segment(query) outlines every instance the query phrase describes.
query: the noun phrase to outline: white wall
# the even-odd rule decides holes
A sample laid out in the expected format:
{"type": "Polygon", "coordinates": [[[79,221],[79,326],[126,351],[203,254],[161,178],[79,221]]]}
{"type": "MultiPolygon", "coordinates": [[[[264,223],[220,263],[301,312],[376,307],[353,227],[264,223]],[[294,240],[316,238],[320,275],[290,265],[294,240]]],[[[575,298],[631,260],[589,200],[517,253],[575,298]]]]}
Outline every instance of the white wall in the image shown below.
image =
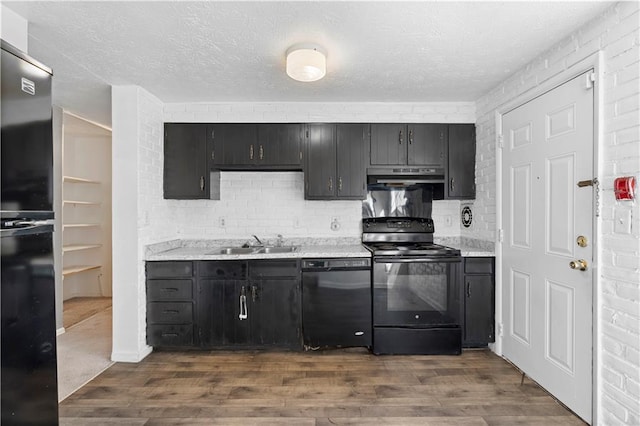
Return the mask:
{"type": "Polygon", "coordinates": [[[28,52],[28,21],[4,5],[0,5],[0,38],[8,42],[20,50],[26,53],[28,52]]]}
{"type": "MultiPolygon", "coordinates": [[[[361,233],[361,201],[304,201],[303,174],[299,172],[221,172],[221,201],[203,200],[167,201],[180,238],[247,238],[254,234],[270,238],[282,233],[285,237],[358,237],[361,233]],[[339,231],[332,231],[329,224],[335,216],[341,224],[339,231]],[[224,217],[225,227],[220,225],[224,217]]],[[[438,103],[199,103],[195,104],[185,103],[166,104],[164,108],[164,121],[169,122],[414,122],[475,123],[475,108],[471,102],[442,102],[438,103]]],[[[435,201],[433,214],[437,236],[456,236],[460,234],[459,215],[460,203],[456,201],[435,201]]]]}
{"type": "Polygon", "coordinates": [[[602,116],[602,138],[598,147],[600,190],[599,274],[596,285],[600,302],[598,309],[597,372],[597,386],[598,424],[613,425],[619,424],[640,425],[640,214],[638,202],[615,202],[611,183],[615,177],[629,175],[640,177],[640,97],[639,2],[624,2],[616,5],[563,40],[477,101],[477,198],[474,204],[474,226],[463,234],[493,239],[496,231],[495,112],[500,105],[507,103],[582,59],[601,49],[604,59],[604,79],[598,82],[604,93],[602,116]],[[631,235],[614,232],[614,215],[616,211],[631,212],[633,218],[631,235]]]}
{"type": "Polygon", "coordinates": [[[162,197],[162,105],[157,99],[141,88],[133,86],[114,86],[112,90],[113,127],[112,140],[113,170],[112,184],[113,192],[113,342],[112,357],[113,361],[136,362],[144,358],[152,349],[146,345],[146,336],[144,262],[144,246],[150,243],[175,238],[177,230],[173,227],[162,197]]]}

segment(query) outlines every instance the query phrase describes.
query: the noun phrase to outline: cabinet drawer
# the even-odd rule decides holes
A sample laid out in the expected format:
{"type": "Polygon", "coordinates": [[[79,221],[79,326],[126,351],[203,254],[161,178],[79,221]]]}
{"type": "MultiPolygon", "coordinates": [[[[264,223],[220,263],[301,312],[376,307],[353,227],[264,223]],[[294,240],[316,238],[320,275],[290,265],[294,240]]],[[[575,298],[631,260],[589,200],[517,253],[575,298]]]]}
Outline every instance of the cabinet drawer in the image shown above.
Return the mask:
{"type": "Polygon", "coordinates": [[[193,325],[189,324],[190,325],[148,325],[147,330],[147,343],[151,346],[165,346],[169,347],[174,346],[193,346],[193,325]]]}
{"type": "Polygon", "coordinates": [[[464,273],[474,273],[489,274],[493,273],[493,258],[480,258],[466,257],[464,264],[464,273]]]}
{"type": "Polygon", "coordinates": [[[147,305],[148,309],[147,315],[148,323],[153,324],[185,324],[193,322],[193,304],[190,302],[154,302],[147,305]]]}
{"type": "Polygon", "coordinates": [[[240,261],[200,261],[198,267],[198,275],[201,277],[208,277],[216,279],[228,279],[239,280],[246,279],[247,275],[247,265],[246,261],[240,261]]]}
{"type": "Polygon", "coordinates": [[[146,273],[147,279],[160,278],[174,278],[191,277],[193,274],[193,262],[189,261],[162,261],[158,262],[146,262],[146,273]]]}
{"type": "Polygon", "coordinates": [[[249,263],[250,277],[253,278],[278,277],[297,277],[299,273],[299,268],[298,260],[287,260],[283,261],[253,261],[249,263]]]}
{"type": "Polygon", "coordinates": [[[183,280],[154,279],[156,280],[147,280],[147,300],[151,302],[158,301],[191,301],[193,298],[193,285],[191,279],[183,280]]]}

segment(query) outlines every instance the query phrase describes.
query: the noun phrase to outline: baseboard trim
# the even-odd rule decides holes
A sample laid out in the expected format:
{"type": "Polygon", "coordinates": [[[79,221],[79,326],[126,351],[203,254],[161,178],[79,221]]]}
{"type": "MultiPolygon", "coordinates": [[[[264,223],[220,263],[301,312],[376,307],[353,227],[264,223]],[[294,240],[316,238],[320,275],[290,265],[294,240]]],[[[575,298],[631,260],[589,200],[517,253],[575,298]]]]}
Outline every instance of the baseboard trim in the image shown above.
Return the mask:
{"type": "Polygon", "coordinates": [[[141,361],[149,355],[153,351],[153,347],[149,346],[145,346],[141,351],[137,352],[113,351],[111,356],[111,360],[115,362],[137,363],[141,361]]]}
{"type": "Polygon", "coordinates": [[[65,331],[66,331],[64,327],[63,327],[56,329],[56,336],[59,336],[65,333],[65,331]]]}

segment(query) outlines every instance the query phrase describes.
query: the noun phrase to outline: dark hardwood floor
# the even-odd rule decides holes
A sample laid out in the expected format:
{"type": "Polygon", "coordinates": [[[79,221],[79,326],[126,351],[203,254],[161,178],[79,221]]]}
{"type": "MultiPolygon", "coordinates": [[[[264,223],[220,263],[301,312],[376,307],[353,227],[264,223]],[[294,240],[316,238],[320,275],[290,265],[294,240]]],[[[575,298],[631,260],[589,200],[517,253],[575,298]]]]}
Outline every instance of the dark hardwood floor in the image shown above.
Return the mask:
{"type": "Polygon", "coordinates": [[[375,356],[361,349],[317,352],[155,352],[138,364],[117,363],[60,404],[60,425],[409,425],[583,425],[581,421],[528,378],[520,385],[521,376],[515,368],[487,350],[466,351],[460,356],[375,356]]]}

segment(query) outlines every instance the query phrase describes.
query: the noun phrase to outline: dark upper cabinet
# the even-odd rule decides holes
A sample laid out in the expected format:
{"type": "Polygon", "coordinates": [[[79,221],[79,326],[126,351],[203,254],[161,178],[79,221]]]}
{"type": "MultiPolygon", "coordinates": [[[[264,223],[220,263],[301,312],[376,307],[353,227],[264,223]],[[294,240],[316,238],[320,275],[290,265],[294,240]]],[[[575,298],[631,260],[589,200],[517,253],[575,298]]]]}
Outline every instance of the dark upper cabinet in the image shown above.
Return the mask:
{"type": "Polygon", "coordinates": [[[494,341],[494,314],[495,308],[494,297],[494,258],[484,258],[468,257],[463,259],[463,278],[464,322],[463,345],[467,347],[480,347],[485,346],[494,341]]]}
{"type": "Polygon", "coordinates": [[[224,123],[210,125],[209,131],[211,140],[210,147],[211,152],[210,157],[212,166],[237,166],[250,165],[254,164],[259,155],[257,147],[257,125],[250,123],[224,123]]]}
{"type": "Polygon", "coordinates": [[[444,167],[446,159],[447,125],[443,124],[398,124],[380,123],[382,124],[371,124],[370,164],[375,166],[398,165],[416,165],[423,166],[444,167]]]}
{"type": "Polygon", "coordinates": [[[454,125],[449,125],[448,150],[448,159],[446,193],[446,198],[453,199],[475,199],[475,175],[476,137],[474,124],[456,124],[454,125]]]}
{"type": "Polygon", "coordinates": [[[166,123],[165,127],[164,150],[164,178],[163,182],[165,199],[204,199],[209,198],[209,174],[206,154],[207,146],[207,128],[206,124],[190,123],[166,123]]]}
{"type": "Polygon", "coordinates": [[[258,152],[256,159],[256,164],[261,165],[300,168],[302,161],[302,143],[304,139],[304,124],[294,123],[266,123],[262,124],[258,124],[258,136],[256,145],[258,152]]]}
{"type": "Polygon", "coordinates": [[[367,140],[369,136],[369,124],[309,124],[306,150],[307,154],[305,166],[305,199],[361,199],[365,197],[366,191],[366,172],[365,164],[367,140]]]}
{"type": "Polygon", "coordinates": [[[262,124],[246,123],[223,123],[209,125],[211,167],[216,168],[236,170],[269,169],[301,169],[301,148],[304,135],[304,125],[297,123],[266,123],[262,124]]]}

